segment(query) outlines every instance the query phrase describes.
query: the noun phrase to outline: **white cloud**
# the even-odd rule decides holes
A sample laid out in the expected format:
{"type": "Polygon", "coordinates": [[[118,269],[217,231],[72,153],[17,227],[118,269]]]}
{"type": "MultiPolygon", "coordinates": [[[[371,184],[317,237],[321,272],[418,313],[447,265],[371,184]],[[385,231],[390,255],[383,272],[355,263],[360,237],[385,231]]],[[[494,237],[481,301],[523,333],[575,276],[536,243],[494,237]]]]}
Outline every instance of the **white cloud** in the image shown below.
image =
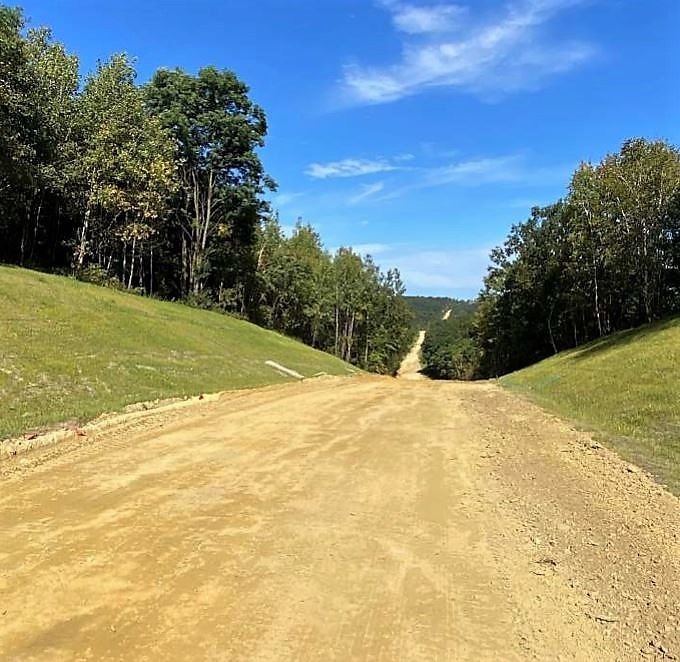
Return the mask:
{"type": "Polygon", "coordinates": [[[455,295],[469,297],[475,296],[481,288],[489,262],[489,248],[461,250],[457,249],[441,250],[417,250],[413,252],[391,255],[386,259],[390,265],[398,268],[409,293],[420,293],[436,295],[455,295]]]}
{"type": "Polygon", "coordinates": [[[462,186],[476,186],[486,184],[519,181],[523,178],[521,157],[516,155],[472,159],[432,168],[420,170],[409,183],[387,192],[378,199],[387,200],[396,198],[413,191],[441,186],[454,184],[462,186]]]}
{"type": "Polygon", "coordinates": [[[385,159],[378,159],[374,160],[349,158],[343,160],[325,163],[313,163],[308,166],[305,172],[308,176],[319,179],[343,177],[354,177],[396,170],[400,168],[385,159]]]}
{"type": "Polygon", "coordinates": [[[517,180],[520,176],[521,157],[515,155],[499,157],[482,158],[463,161],[430,170],[425,180],[426,185],[438,185],[451,183],[472,184],[477,185],[481,184],[517,180]]]}
{"type": "Polygon", "coordinates": [[[426,34],[428,38],[415,40],[407,38],[400,61],[387,67],[367,67],[355,64],[345,67],[342,82],[342,92],[347,102],[362,104],[386,103],[436,87],[450,87],[488,97],[495,97],[524,89],[536,88],[549,77],[571,70],[591,58],[596,51],[590,44],[543,37],[541,28],[561,11],[583,0],[520,0],[506,8],[503,14],[485,18],[467,27],[464,33],[454,33],[459,27],[458,21],[442,19],[438,24],[443,30],[427,29],[430,20],[448,8],[450,16],[461,13],[458,5],[439,5],[421,8],[390,2],[386,4],[398,29],[403,30],[409,10],[412,20],[410,33],[426,34]]]}
{"type": "Polygon", "coordinates": [[[467,13],[467,9],[458,5],[440,4],[425,6],[419,6],[403,3],[389,3],[385,5],[393,11],[392,20],[396,29],[407,34],[422,34],[448,32],[458,27],[462,18],[467,13]]]}
{"type": "Polygon", "coordinates": [[[446,296],[475,297],[482,287],[489,263],[490,247],[484,247],[465,249],[451,248],[435,249],[425,249],[413,246],[384,244],[379,242],[354,245],[353,250],[363,255],[379,256],[380,267],[385,269],[397,267],[409,293],[446,296]]]}
{"type": "Polygon", "coordinates": [[[353,251],[360,254],[365,255],[369,255],[374,256],[385,253],[389,251],[391,247],[388,245],[380,243],[365,243],[352,246],[353,251]]]}
{"type": "Polygon", "coordinates": [[[453,185],[471,187],[490,184],[517,185],[542,185],[567,184],[571,166],[536,166],[528,163],[525,155],[517,154],[494,157],[486,157],[464,160],[441,166],[431,168],[415,169],[409,183],[386,192],[377,199],[386,200],[397,198],[414,191],[442,186],[453,185]]]}
{"type": "Polygon", "coordinates": [[[362,185],[360,192],[349,199],[347,204],[355,205],[371,197],[380,192],[384,189],[384,182],[378,182],[374,184],[368,184],[362,185]]]}
{"type": "Polygon", "coordinates": [[[275,196],[272,201],[276,207],[284,207],[289,205],[296,200],[297,200],[304,195],[301,193],[297,193],[294,192],[290,193],[281,193],[275,196]]]}

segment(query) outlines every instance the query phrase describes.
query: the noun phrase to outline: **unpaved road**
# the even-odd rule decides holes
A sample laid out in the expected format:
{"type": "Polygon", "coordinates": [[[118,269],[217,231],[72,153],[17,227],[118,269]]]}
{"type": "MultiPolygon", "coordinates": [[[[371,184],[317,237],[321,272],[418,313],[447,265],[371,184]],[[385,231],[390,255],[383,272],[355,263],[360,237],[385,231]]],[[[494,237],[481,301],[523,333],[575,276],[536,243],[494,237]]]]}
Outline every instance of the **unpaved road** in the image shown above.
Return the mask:
{"type": "Polygon", "coordinates": [[[680,509],[675,498],[581,434],[492,385],[443,383],[363,377],[312,381],[227,396],[183,410],[149,413],[103,433],[28,454],[0,467],[0,660],[471,660],[633,660],[680,656],[680,509]]]}
{"type": "Polygon", "coordinates": [[[409,352],[403,360],[397,374],[399,378],[410,380],[422,380],[426,377],[420,372],[422,367],[420,358],[420,354],[426,335],[426,330],[420,330],[418,334],[416,341],[409,352]]]}

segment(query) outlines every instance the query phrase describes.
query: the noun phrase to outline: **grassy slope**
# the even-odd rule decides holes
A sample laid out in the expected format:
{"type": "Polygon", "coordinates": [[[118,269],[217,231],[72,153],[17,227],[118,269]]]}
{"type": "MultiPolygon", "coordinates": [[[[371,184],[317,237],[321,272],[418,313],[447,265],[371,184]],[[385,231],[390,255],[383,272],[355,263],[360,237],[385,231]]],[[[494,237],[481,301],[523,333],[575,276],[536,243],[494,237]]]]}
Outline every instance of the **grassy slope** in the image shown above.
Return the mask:
{"type": "Polygon", "coordinates": [[[528,395],[539,404],[597,433],[617,449],[624,457],[648,469],[675,492],[680,494],[680,318],[616,334],[571,351],[567,351],[500,379],[503,385],[528,395]]]}
{"type": "Polygon", "coordinates": [[[290,381],[263,363],[271,359],[306,376],[321,372],[347,375],[350,366],[333,357],[259,327],[220,314],[147,299],[59,277],[11,267],[0,267],[0,438],[63,421],[89,419],[105,411],[115,411],[133,402],[290,381]]]}

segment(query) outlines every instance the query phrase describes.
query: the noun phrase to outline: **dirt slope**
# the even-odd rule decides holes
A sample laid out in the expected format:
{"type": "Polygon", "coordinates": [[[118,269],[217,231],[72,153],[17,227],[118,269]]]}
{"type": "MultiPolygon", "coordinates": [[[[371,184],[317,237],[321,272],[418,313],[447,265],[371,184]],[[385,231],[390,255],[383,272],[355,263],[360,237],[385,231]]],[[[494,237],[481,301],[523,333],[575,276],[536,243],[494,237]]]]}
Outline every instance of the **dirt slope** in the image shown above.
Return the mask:
{"type": "Polygon", "coordinates": [[[402,362],[397,374],[399,378],[410,380],[420,380],[427,379],[420,372],[422,368],[420,357],[420,353],[426,336],[426,331],[420,330],[416,341],[411,349],[402,362]]]}
{"type": "Polygon", "coordinates": [[[0,487],[0,659],[99,660],[219,659],[224,660],[634,660],[680,654],[680,512],[678,500],[578,433],[493,385],[363,378],[321,380],[227,396],[189,409],[148,413],[95,438],[89,436],[5,462],[0,487]]]}

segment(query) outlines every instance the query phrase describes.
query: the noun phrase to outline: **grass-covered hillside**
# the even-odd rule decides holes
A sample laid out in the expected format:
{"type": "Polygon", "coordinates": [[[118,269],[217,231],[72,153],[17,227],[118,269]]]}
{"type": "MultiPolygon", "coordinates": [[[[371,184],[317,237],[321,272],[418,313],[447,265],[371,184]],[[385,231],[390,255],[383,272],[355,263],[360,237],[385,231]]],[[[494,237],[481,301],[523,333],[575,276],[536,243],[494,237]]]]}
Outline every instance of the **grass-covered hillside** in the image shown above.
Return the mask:
{"type": "Polygon", "coordinates": [[[317,373],[346,374],[353,369],[348,364],[293,340],[233,318],[172,303],[156,301],[68,279],[22,269],[0,266],[0,439],[29,430],[69,420],[85,420],[106,411],[114,411],[134,402],[282,382],[288,379],[264,363],[269,359],[309,377],[317,373]]]}
{"type": "Polygon", "coordinates": [[[629,460],[647,468],[676,493],[680,493],[680,317],[662,323],[612,335],[574,350],[564,352],[501,379],[502,385],[528,395],[539,404],[597,433],[629,460]]]}

